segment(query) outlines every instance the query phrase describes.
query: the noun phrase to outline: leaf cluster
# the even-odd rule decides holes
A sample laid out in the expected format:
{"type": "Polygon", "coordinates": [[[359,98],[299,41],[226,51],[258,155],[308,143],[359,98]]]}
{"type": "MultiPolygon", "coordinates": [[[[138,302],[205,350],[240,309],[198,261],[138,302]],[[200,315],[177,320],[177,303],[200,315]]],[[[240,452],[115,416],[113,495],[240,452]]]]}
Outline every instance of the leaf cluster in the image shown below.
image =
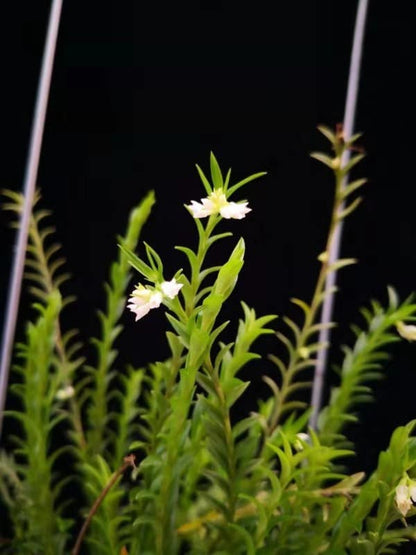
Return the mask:
{"type": "MultiPolygon", "coordinates": [[[[391,287],[387,308],[375,301],[362,312],[366,325],[353,327],[354,345],[343,347],[343,361],[337,370],[340,381],[320,415],[318,429],[308,427],[310,408],[301,392],[309,389],[317,355],[328,346],[316,339],[323,326],[318,322],[328,276],[355,259],[329,260],[327,253],[338,224],[361,202],[350,197],[365,181],[346,182],[347,175],[363,155],[345,156],[354,147],[357,136],[346,142],[341,132],[320,128],[331,144],[333,156],[316,152],[312,156],[331,168],[335,179],[334,207],[325,251],[318,257],[321,267],[310,302],[292,299],[302,315],[301,321],[285,316],[280,320],[287,331],[273,330],[274,315],[260,316],[243,302],[240,322],[224,321],[221,311],[235,288],[244,264],[245,244],[242,237],[226,247],[232,232],[224,229],[221,214],[212,214],[205,220],[195,218],[196,244],[176,247],[187,263],[172,278],[182,286],[178,295],[161,297],[166,313],[166,340],[170,355],[140,368],[119,364],[117,342],[122,332],[121,320],[133,271],[153,290],[159,291],[166,280],[162,258],[147,242],[136,253],[140,232],[152,208],[155,196],[151,192],[132,213],[106,286],[106,305],[98,315],[100,329],[93,341],[96,358],[85,363],[75,331],[62,332],[61,313],[69,300],[60,291],[65,278],[59,271],[58,247],[50,243],[50,231],[42,225],[47,212],[33,210],[27,261],[30,291],[36,299],[34,320],[28,323],[25,341],[17,346],[11,391],[15,406],[6,414],[18,423],[18,433],[8,441],[16,447],[12,454],[0,452],[0,495],[7,509],[11,530],[4,553],[78,553],[85,534],[83,549],[92,554],[275,554],[372,554],[396,552],[401,543],[416,538],[415,528],[411,521],[416,509],[408,510],[409,526],[404,527],[396,498],[399,482],[416,480],[415,422],[394,431],[388,449],[380,455],[378,466],[370,476],[348,473],[348,458],[355,454],[347,438],[347,424],[358,421],[358,405],[372,399],[371,385],[382,376],[389,344],[399,340],[395,326],[415,318],[416,306],[411,297],[401,302],[391,287]],[[262,336],[273,334],[285,350],[284,356],[268,356],[279,373],[264,376],[272,394],[258,401],[257,410],[238,419],[235,410],[251,389],[241,370],[267,372],[267,363],[258,353],[262,336]],[[219,260],[214,267],[207,262],[208,252],[219,260]],[[77,539],[81,521],[86,523],[77,539]]],[[[220,188],[228,198],[264,173],[256,173],[232,185],[230,169],[225,175],[211,152],[209,177],[197,165],[197,170],[207,195],[220,188]]],[[[6,207],[19,214],[22,198],[8,191],[6,207]]]]}

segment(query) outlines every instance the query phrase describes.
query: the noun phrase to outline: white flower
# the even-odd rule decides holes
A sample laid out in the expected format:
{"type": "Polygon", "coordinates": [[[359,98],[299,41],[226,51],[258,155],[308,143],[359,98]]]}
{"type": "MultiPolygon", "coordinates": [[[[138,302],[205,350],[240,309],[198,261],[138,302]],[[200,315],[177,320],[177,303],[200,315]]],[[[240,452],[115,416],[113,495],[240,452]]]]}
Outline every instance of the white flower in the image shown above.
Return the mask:
{"type": "Polygon", "coordinates": [[[165,297],[172,299],[178,294],[183,285],[179,283],[174,278],[170,281],[165,281],[153,288],[139,284],[138,284],[129,298],[127,306],[136,315],[135,322],[147,314],[148,314],[151,309],[159,307],[165,297]]]}
{"type": "Polygon", "coordinates": [[[301,433],[297,433],[296,436],[297,438],[307,443],[310,443],[310,437],[307,433],[299,432],[301,433]]]}
{"type": "Polygon", "coordinates": [[[208,197],[201,199],[201,204],[195,201],[191,201],[191,205],[187,206],[194,218],[203,218],[215,214],[219,214],[226,219],[243,219],[247,213],[251,211],[247,202],[240,203],[228,202],[222,189],[219,188],[212,191],[208,197]]]}
{"type": "Polygon", "coordinates": [[[159,307],[163,298],[162,293],[154,289],[149,288],[139,284],[134,290],[129,299],[127,306],[136,316],[135,321],[137,321],[148,313],[151,309],[159,307]]]}
{"type": "Polygon", "coordinates": [[[407,485],[403,484],[399,484],[396,488],[395,492],[395,501],[398,509],[401,514],[405,517],[407,513],[410,509],[412,505],[409,489],[407,485]]]}
{"type": "Polygon", "coordinates": [[[244,218],[247,213],[252,210],[248,207],[248,202],[238,203],[233,202],[229,202],[224,206],[220,210],[220,215],[226,219],[240,219],[244,218]]]}
{"type": "Polygon", "coordinates": [[[58,390],[55,397],[59,400],[63,401],[68,399],[74,396],[75,392],[74,388],[70,385],[67,386],[62,388],[58,390]]]}
{"type": "Polygon", "coordinates": [[[192,216],[195,218],[203,218],[209,216],[211,213],[208,209],[201,204],[195,201],[191,201],[191,205],[187,206],[191,212],[192,216]]]}
{"type": "Polygon", "coordinates": [[[413,504],[412,502],[416,502],[416,482],[410,479],[406,474],[400,482],[395,491],[395,501],[398,509],[401,514],[405,517],[409,510],[412,508],[413,504]]]}
{"type": "Polygon", "coordinates": [[[301,432],[296,434],[296,438],[294,442],[294,446],[296,450],[297,451],[301,451],[304,449],[305,443],[310,445],[311,440],[310,436],[305,433],[301,432]]]}
{"type": "Polygon", "coordinates": [[[396,328],[400,336],[410,341],[415,341],[416,339],[416,326],[414,325],[406,325],[404,322],[400,321],[396,324],[396,328]]]}
{"type": "Polygon", "coordinates": [[[172,299],[177,296],[180,290],[183,286],[183,284],[178,283],[174,278],[170,281],[165,281],[161,284],[161,288],[164,296],[168,297],[168,298],[172,299]]]}

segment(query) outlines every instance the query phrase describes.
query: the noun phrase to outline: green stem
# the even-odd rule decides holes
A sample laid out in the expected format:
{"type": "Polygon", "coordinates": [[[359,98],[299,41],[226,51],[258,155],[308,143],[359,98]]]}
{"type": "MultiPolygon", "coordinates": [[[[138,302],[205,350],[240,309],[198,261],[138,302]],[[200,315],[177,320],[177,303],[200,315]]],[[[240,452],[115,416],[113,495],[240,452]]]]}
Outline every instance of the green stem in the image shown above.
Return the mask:
{"type": "MultiPolygon", "coordinates": [[[[170,386],[166,391],[171,398],[177,390],[182,400],[177,405],[176,413],[172,419],[174,426],[169,432],[166,450],[166,464],[163,474],[163,480],[160,493],[159,519],[160,525],[160,530],[156,537],[156,551],[158,555],[164,555],[167,549],[171,548],[174,541],[173,536],[175,532],[175,520],[170,512],[169,505],[166,501],[174,495],[174,490],[178,485],[174,478],[174,470],[178,457],[178,440],[183,430],[188,415],[192,400],[192,393],[196,379],[196,368],[187,368],[188,372],[187,376],[183,379],[179,390],[174,389],[176,378],[180,365],[180,358],[178,357],[174,380],[171,372],[170,386]]],[[[186,303],[184,316],[188,318],[192,315],[195,305],[195,299],[201,285],[200,274],[203,263],[209,247],[209,239],[219,219],[214,216],[209,218],[207,225],[199,234],[198,250],[196,256],[196,263],[192,265],[190,286],[191,292],[186,303]]]]}
{"type": "Polygon", "coordinates": [[[229,468],[229,482],[230,496],[227,500],[228,510],[228,514],[227,516],[230,523],[234,522],[235,518],[237,496],[235,490],[236,468],[234,443],[232,435],[232,429],[229,411],[227,405],[224,393],[218,374],[214,370],[211,360],[209,358],[207,366],[209,374],[213,382],[214,389],[216,393],[219,404],[219,406],[223,419],[223,427],[225,432],[225,436],[229,468]]]}
{"type": "MultiPolygon", "coordinates": [[[[296,348],[294,352],[290,357],[289,363],[286,371],[282,379],[279,398],[276,402],[270,420],[268,435],[270,436],[279,424],[284,408],[284,404],[289,394],[289,389],[297,372],[297,365],[302,357],[302,349],[307,348],[307,344],[310,333],[310,329],[317,317],[322,301],[322,296],[324,289],[330,263],[329,254],[336,230],[340,223],[339,212],[343,203],[342,190],[343,173],[340,166],[334,167],[335,179],[335,193],[333,206],[329,229],[323,258],[320,270],[310,305],[310,309],[305,316],[305,320],[299,336],[296,341],[296,348]]],[[[335,148],[335,161],[341,161],[342,153],[344,148],[341,142],[335,148]]]]}
{"type": "Polygon", "coordinates": [[[189,317],[195,307],[195,299],[198,291],[201,284],[200,279],[200,274],[203,263],[209,247],[208,242],[213,231],[218,222],[218,218],[214,216],[211,216],[208,221],[207,225],[204,231],[203,235],[199,234],[198,250],[196,256],[196,264],[192,266],[191,277],[191,293],[188,304],[185,308],[186,315],[189,317]]]}
{"type": "MultiPolygon", "coordinates": [[[[35,253],[39,263],[45,287],[48,294],[51,294],[55,288],[44,250],[42,240],[34,217],[32,215],[30,225],[30,235],[34,248],[35,253]]],[[[56,350],[59,358],[60,364],[66,385],[72,385],[72,382],[69,370],[70,364],[65,349],[62,336],[62,331],[59,318],[56,319],[56,350]]],[[[86,447],[86,442],[84,434],[79,406],[75,398],[71,396],[69,403],[71,420],[78,439],[79,447],[84,451],[86,447]]]]}

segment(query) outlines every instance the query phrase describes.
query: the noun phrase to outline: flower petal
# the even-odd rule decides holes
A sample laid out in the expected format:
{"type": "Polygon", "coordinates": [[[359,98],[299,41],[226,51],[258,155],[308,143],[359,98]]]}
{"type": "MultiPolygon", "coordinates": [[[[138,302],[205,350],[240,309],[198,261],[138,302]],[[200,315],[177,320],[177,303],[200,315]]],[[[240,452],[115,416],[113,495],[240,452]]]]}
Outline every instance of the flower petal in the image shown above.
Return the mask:
{"type": "Polygon", "coordinates": [[[416,326],[414,325],[406,325],[404,322],[400,321],[396,324],[396,328],[400,336],[410,341],[416,341],[416,326]]]}
{"type": "Polygon", "coordinates": [[[175,298],[183,286],[183,284],[178,283],[174,278],[170,281],[165,281],[161,284],[161,288],[164,295],[171,299],[175,298]]]}
{"type": "Polygon", "coordinates": [[[148,313],[151,309],[159,307],[163,299],[162,293],[151,288],[145,287],[143,285],[139,284],[134,290],[128,300],[127,306],[129,310],[136,314],[135,322],[148,313]]]}
{"type": "Polygon", "coordinates": [[[186,206],[189,210],[190,211],[193,218],[203,218],[209,216],[211,213],[204,205],[195,201],[191,201],[191,205],[186,205],[186,206]]]}
{"type": "Polygon", "coordinates": [[[132,311],[132,312],[136,314],[135,322],[136,321],[137,321],[147,314],[150,310],[150,307],[148,303],[144,305],[138,305],[133,303],[126,306],[132,311]]]}
{"type": "Polygon", "coordinates": [[[142,304],[149,302],[153,292],[151,289],[145,287],[141,284],[139,284],[133,291],[133,292],[129,300],[129,302],[134,302],[139,305],[142,304]]]}
{"type": "Polygon", "coordinates": [[[69,385],[58,390],[55,396],[57,400],[65,400],[69,399],[74,396],[75,392],[73,386],[69,385]]]}
{"type": "Polygon", "coordinates": [[[163,299],[163,298],[162,294],[158,291],[154,291],[151,296],[149,300],[149,305],[150,309],[157,308],[159,307],[163,299]]]}
{"type": "Polygon", "coordinates": [[[408,486],[403,484],[399,484],[396,488],[395,493],[395,501],[398,509],[401,514],[405,516],[412,506],[412,503],[410,498],[410,494],[408,486]]]}
{"type": "Polygon", "coordinates": [[[240,203],[230,202],[224,206],[220,209],[220,213],[223,218],[228,219],[240,219],[244,218],[247,213],[251,211],[249,207],[247,202],[240,203]]]}

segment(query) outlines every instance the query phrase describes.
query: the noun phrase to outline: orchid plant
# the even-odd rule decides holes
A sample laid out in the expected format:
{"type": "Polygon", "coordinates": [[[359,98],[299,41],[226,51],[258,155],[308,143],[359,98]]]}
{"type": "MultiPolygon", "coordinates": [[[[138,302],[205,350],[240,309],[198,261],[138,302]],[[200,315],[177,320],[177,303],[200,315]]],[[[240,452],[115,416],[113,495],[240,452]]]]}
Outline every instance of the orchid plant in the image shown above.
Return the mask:
{"type": "MultiPolygon", "coordinates": [[[[197,166],[206,197],[185,206],[196,227],[196,245],[177,246],[176,267],[181,268],[184,254],[188,268],[166,277],[162,259],[148,243],[142,243],[136,256],[140,233],[155,201],[152,192],[133,210],[106,287],[106,307],[99,313],[100,333],[93,341],[96,357],[87,363],[83,354],[85,344],[74,330],[63,330],[61,313],[72,299],[61,293],[66,276],[60,272],[59,247],[51,241],[51,228],[43,225],[50,212],[34,207],[27,256],[27,281],[35,302],[33,319],[27,324],[25,341],[17,345],[6,423],[11,433],[5,450],[0,453],[0,493],[5,513],[0,549],[4,553],[59,555],[68,552],[117,555],[172,554],[365,554],[397,553],[402,543],[416,539],[416,440],[413,434],[416,420],[396,429],[371,475],[348,472],[348,459],[356,453],[346,434],[358,419],[357,405],[372,399],[371,384],[382,376],[390,342],[416,339],[416,306],[412,296],[402,301],[390,286],[386,305],[374,301],[362,311],[364,324],[354,327],[355,343],[343,347],[344,357],[327,405],[320,410],[317,427],[308,427],[311,409],[301,392],[310,389],[317,353],[329,347],[315,340],[323,325],[318,321],[328,275],[355,261],[351,259],[328,260],[327,253],[337,227],[357,208],[361,199],[355,195],[366,182],[361,178],[345,184],[346,177],[363,156],[357,153],[342,167],[343,153],[354,148],[358,135],[346,142],[340,129],[319,128],[331,145],[331,152],[312,154],[335,173],[335,197],[327,244],[318,258],[321,268],[311,302],[292,299],[304,316],[299,320],[258,314],[244,303],[234,338],[226,343],[223,332],[230,322],[222,320],[222,307],[234,290],[244,263],[245,240],[239,239],[224,259],[230,232],[219,227],[249,216],[252,208],[235,193],[263,175],[262,171],[231,185],[231,170],[224,174],[212,153],[209,177],[197,166]],[[117,341],[122,331],[121,316],[127,309],[129,326],[137,326],[138,341],[149,311],[163,306],[166,310],[168,357],[138,369],[132,366],[117,370],[117,341]],[[237,419],[235,412],[251,384],[242,377],[241,368],[262,357],[255,340],[268,333],[286,348],[287,358],[268,354],[274,368],[264,376],[271,395],[258,401],[257,410],[237,419]],[[215,249],[218,264],[210,267],[206,255],[215,249]]],[[[20,213],[22,204],[21,195],[7,190],[4,208],[20,213]]]]}

